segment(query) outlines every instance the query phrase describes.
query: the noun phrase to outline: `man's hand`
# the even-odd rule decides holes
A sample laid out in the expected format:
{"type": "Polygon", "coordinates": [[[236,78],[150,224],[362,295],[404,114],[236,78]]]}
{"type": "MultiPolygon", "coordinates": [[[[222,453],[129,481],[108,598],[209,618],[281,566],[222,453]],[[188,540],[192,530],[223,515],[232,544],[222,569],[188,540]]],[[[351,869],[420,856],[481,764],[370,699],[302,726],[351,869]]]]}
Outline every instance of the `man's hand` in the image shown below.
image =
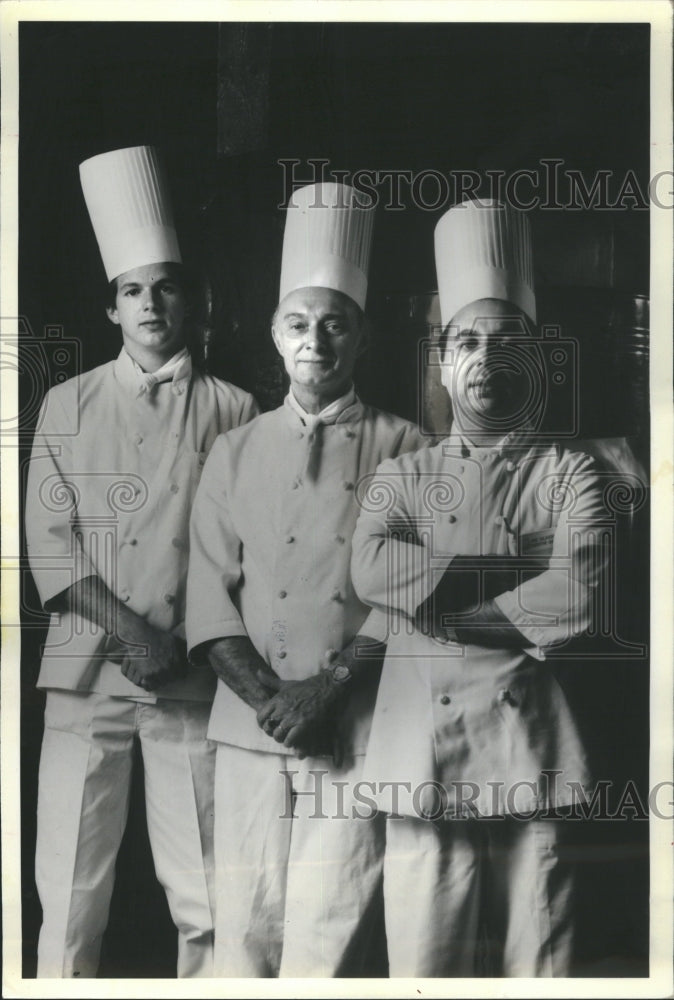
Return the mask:
{"type": "Polygon", "coordinates": [[[275,690],[275,684],[281,680],[258,652],[248,636],[232,636],[210,641],[192,651],[192,656],[207,660],[216,675],[237,695],[256,712],[264,706],[268,700],[270,690],[275,690]]]}
{"type": "Polygon", "coordinates": [[[328,649],[325,659],[326,668],[302,681],[283,681],[275,676],[269,677],[269,667],[265,673],[258,671],[258,680],[267,694],[264,704],[257,711],[258,724],[267,734],[295,751],[298,757],[331,755],[337,768],[343,761],[348,725],[344,710],[354,686],[376,685],[381,671],[385,650],[385,643],[359,632],[340,652],[328,649]],[[340,673],[339,668],[346,668],[347,677],[339,681],[334,678],[340,673]]]}
{"type": "Polygon", "coordinates": [[[151,625],[119,600],[97,576],[90,576],[79,580],[52,600],[53,610],[67,609],[96,624],[107,633],[105,654],[111,660],[120,664],[122,672],[133,683],[148,691],[155,690],[169,682],[184,677],[187,672],[186,644],[174,636],[151,625]]]}
{"type": "Polygon", "coordinates": [[[347,696],[345,687],[335,682],[329,672],[322,670],[316,674],[301,681],[283,681],[279,679],[260,678],[267,688],[276,692],[257,713],[257,721],[261,728],[278,742],[297,751],[300,758],[310,754],[329,753],[342,757],[334,741],[342,708],[347,696]]]}
{"type": "Polygon", "coordinates": [[[121,658],[121,671],[128,680],[147,691],[155,691],[168,683],[185,677],[187,672],[187,659],[185,643],[171,634],[155,628],[142,619],[137,618],[134,622],[124,622],[124,640],[120,646],[119,654],[115,659],[121,658]]]}

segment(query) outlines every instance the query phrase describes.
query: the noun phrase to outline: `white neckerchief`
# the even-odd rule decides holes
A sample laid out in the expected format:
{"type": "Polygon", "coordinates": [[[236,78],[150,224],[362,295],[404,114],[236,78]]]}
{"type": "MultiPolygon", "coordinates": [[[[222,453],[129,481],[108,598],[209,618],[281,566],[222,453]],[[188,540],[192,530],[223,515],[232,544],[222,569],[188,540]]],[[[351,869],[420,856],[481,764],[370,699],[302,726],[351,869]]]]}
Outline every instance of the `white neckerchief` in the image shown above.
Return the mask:
{"type": "Polygon", "coordinates": [[[310,414],[306,412],[296,398],[291,388],[288,394],[288,403],[297,414],[310,432],[313,432],[318,424],[332,424],[336,423],[345,410],[354,405],[357,401],[355,390],[353,386],[346,393],[326,406],[317,414],[310,414]]]}
{"type": "Polygon", "coordinates": [[[137,362],[129,355],[138,380],[138,397],[145,395],[149,397],[160,383],[174,381],[183,374],[183,370],[188,367],[184,364],[190,357],[187,347],[184,347],[155,372],[145,372],[137,362]]]}
{"type": "Polygon", "coordinates": [[[308,448],[302,475],[313,481],[317,480],[319,475],[322,455],[323,441],[322,426],[336,424],[345,413],[357,403],[357,398],[353,385],[345,394],[329,404],[317,414],[310,414],[305,411],[290,389],[287,399],[290,407],[297,415],[308,431],[307,444],[308,448]]]}

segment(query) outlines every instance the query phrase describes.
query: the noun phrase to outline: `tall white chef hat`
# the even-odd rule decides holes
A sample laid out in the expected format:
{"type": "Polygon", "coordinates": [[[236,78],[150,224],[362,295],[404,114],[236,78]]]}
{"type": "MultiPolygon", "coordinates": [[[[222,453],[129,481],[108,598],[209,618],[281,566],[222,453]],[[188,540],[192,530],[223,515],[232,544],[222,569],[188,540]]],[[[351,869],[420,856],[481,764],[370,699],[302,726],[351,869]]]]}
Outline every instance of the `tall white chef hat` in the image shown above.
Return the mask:
{"type": "Polygon", "coordinates": [[[435,229],[435,255],[442,324],[446,327],[461,308],[481,298],[493,298],[510,302],[519,307],[535,322],[536,318],[531,238],[529,220],[525,214],[497,201],[465,201],[452,208],[441,217],[435,229]]]}
{"type": "Polygon", "coordinates": [[[335,183],[323,183],[300,188],[293,193],[288,205],[284,237],[279,301],[296,288],[319,286],[334,289],[351,297],[363,309],[367,293],[367,278],[373,232],[374,216],[372,201],[369,196],[346,185],[335,183]]]}
{"type": "Polygon", "coordinates": [[[109,281],[133,268],[148,264],[163,262],[182,263],[167,187],[156,150],[153,146],[137,146],[104,153],[86,160],[80,166],[80,177],[85,200],[99,247],[107,277],[109,281]]]}

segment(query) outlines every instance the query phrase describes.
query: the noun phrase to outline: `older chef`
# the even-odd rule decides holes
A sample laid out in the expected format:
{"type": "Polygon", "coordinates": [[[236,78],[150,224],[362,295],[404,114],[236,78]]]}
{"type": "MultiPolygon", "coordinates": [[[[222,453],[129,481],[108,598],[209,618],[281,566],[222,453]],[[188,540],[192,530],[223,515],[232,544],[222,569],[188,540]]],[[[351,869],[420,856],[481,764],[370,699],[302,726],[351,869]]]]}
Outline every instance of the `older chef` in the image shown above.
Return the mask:
{"type": "Polygon", "coordinates": [[[383,459],[422,445],[421,435],[411,424],[363,404],[354,391],[352,377],[357,356],[363,348],[363,314],[373,219],[372,209],[348,186],[327,183],[296,190],[287,209],[279,303],[271,330],[290,379],[290,390],[282,407],[217,440],[205,467],[192,516],[187,625],[188,643],[195,656],[209,660],[219,679],[208,734],[218,744],[216,774],[216,873],[217,885],[216,974],[231,976],[339,976],[357,968],[367,944],[381,873],[384,833],[379,823],[352,818],[351,788],[360,773],[381,660],[386,617],[369,611],[354,594],[349,571],[352,535],[357,515],[355,485],[383,459]]]}
{"type": "Polygon", "coordinates": [[[121,330],[123,346],[117,359],[50,389],[43,404],[31,459],[26,518],[30,563],[44,606],[54,612],[37,684],[48,692],[39,779],[36,877],[43,913],[38,953],[39,977],[90,977],[96,974],[114,880],[115,861],[126,822],[135,742],[139,739],[144,763],[147,819],[155,867],[179,933],[178,974],[183,977],[212,975],[213,930],[212,847],[214,749],[205,739],[214,686],[209,671],[188,669],[184,636],[184,611],[191,505],[206,455],[217,434],[244,423],[258,412],[253,398],[234,386],[195,371],[184,341],[189,309],[176,234],[156,152],[152,147],[135,147],[98,155],[80,165],[82,187],[111,287],[108,317],[121,330]]]}
{"type": "Polygon", "coordinates": [[[454,422],[449,438],[431,449],[383,463],[363,495],[363,507],[354,538],[352,572],[357,594],[375,609],[391,611],[391,628],[364,774],[388,816],[384,887],[390,970],[393,976],[475,976],[478,937],[487,945],[486,969],[496,975],[545,976],[569,974],[573,873],[561,857],[561,809],[590,786],[583,747],[571,712],[548,660],[554,648],[588,627],[601,573],[602,489],[591,458],[536,438],[535,427],[542,396],[542,361],[532,333],[536,318],[528,218],[500,204],[469,202],[451,209],[437,224],[435,246],[444,338],[441,346],[442,380],[452,399],[454,422]],[[557,810],[557,818],[540,816],[544,810],[557,810]]]}

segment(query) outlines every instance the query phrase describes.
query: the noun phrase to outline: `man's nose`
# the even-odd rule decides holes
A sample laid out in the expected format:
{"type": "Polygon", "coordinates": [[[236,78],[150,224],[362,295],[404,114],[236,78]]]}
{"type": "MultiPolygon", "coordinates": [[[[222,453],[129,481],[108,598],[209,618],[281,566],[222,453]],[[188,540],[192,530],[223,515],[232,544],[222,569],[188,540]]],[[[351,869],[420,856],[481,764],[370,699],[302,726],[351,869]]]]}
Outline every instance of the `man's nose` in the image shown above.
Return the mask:
{"type": "Polygon", "coordinates": [[[159,290],[152,288],[143,289],[142,298],[142,303],[144,310],[146,310],[158,308],[161,298],[159,290]]]}
{"type": "Polygon", "coordinates": [[[314,320],[308,323],[305,337],[305,341],[313,348],[321,348],[325,346],[326,342],[326,336],[325,331],[322,325],[319,321],[314,320]]]}
{"type": "Polygon", "coordinates": [[[487,345],[483,343],[477,346],[472,352],[469,359],[472,366],[480,368],[484,366],[488,362],[490,355],[487,345]]]}
{"type": "Polygon", "coordinates": [[[503,346],[499,341],[493,340],[487,340],[479,345],[474,354],[475,359],[477,364],[482,365],[493,364],[504,359],[504,351],[503,346]]]}

